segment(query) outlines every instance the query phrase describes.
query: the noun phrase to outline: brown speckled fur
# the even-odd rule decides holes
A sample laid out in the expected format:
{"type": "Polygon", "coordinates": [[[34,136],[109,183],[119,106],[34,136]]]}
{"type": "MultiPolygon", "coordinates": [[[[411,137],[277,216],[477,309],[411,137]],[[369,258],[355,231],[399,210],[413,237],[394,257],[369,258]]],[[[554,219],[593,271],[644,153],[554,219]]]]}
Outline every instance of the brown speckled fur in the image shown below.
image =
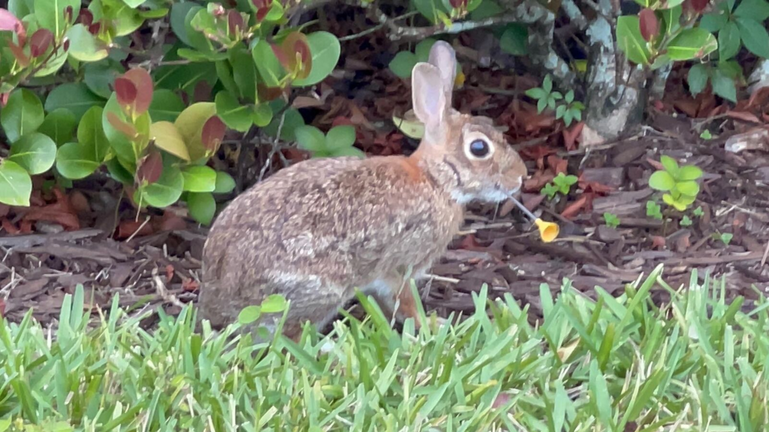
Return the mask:
{"type": "MultiPolygon", "coordinates": [[[[203,277],[199,302],[200,316],[217,328],[234,322],[243,306],[258,304],[270,294],[282,294],[292,303],[284,333],[295,339],[307,319],[321,327],[337,314],[339,308],[353,298],[356,288],[373,296],[386,314],[393,314],[396,300],[400,300],[399,315],[414,318],[419,326],[414,300],[408,286],[402,289],[410,277],[420,277],[441,255],[463,222],[463,203],[472,198],[500,201],[500,191],[513,192],[519,188],[526,169],[520,158],[506,143],[503,136],[490,125],[487,119],[461,114],[450,108],[455,54],[448,44],[439,41],[431,52],[431,65],[423,64],[415,69],[415,111],[425,117],[426,135],[417,151],[409,157],[395,156],[388,157],[317,159],[301,162],[282,170],[238,196],[220,215],[211,230],[203,252],[203,277]],[[435,95],[436,88],[419,89],[439,73],[437,80],[452,80],[440,90],[446,104],[438,126],[433,112],[424,113],[423,100],[435,95]],[[468,134],[482,134],[496,147],[491,159],[470,161],[465,150],[468,134]]],[[[259,322],[272,330],[278,315],[268,315],[259,322]]]]}

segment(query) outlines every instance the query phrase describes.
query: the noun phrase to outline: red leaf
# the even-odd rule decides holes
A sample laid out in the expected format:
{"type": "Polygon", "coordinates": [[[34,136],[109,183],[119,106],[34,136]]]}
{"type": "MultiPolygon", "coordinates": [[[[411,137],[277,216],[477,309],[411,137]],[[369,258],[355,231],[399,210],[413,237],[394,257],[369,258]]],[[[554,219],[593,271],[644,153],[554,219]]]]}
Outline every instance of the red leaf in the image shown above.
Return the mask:
{"type": "Polygon", "coordinates": [[[17,45],[13,42],[9,40],[8,43],[8,47],[11,51],[15,59],[16,59],[20,66],[25,67],[29,65],[29,59],[26,55],[21,47],[17,45]]]}
{"type": "Polygon", "coordinates": [[[140,237],[153,234],[154,230],[151,224],[138,221],[126,220],[128,221],[122,221],[118,226],[115,236],[118,239],[126,239],[130,237],[140,237]]]}
{"type": "Polygon", "coordinates": [[[548,164],[553,170],[556,176],[561,173],[567,174],[568,162],[566,159],[563,159],[555,155],[548,155],[547,159],[548,164]]]}
{"type": "Polygon", "coordinates": [[[85,8],[81,8],[77,21],[87,27],[89,27],[93,22],[93,15],[89,9],[85,8]]]}
{"type": "Polygon", "coordinates": [[[101,23],[99,22],[95,23],[94,23],[89,26],[88,27],[88,31],[93,35],[98,35],[101,29],[101,23]]]}
{"type": "Polygon", "coordinates": [[[562,132],[564,140],[564,145],[568,151],[574,151],[577,147],[576,142],[578,138],[579,138],[584,126],[584,122],[579,122],[573,126],[569,129],[566,129],[562,132]]]}
{"type": "Polygon", "coordinates": [[[292,70],[292,58],[284,52],[283,48],[273,44],[271,44],[271,49],[272,47],[273,52],[280,63],[286,70],[292,70]]]}
{"type": "Polygon", "coordinates": [[[189,278],[184,278],[182,282],[182,289],[187,292],[194,292],[198,290],[199,286],[198,282],[193,279],[189,278]]]}
{"type": "Polygon", "coordinates": [[[165,231],[178,231],[187,229],[187,222],[181,217],[172,211],[165,210],[163,214],[160,225],[160,230],[165,231]]]}
{"type": "Polygon", "coordinates": [[[743,111],[728,111],[725,115],[729,117],[747,122],[751,123],[755,123],[757,124],[761,123],[759,119],[753,114],[749,112],[743,111]]]}
{"type": "Polygon", "coordinates": [[[214,115],[207,120],[202,129],[201,140],[206,149],[212,152],[216,151],[223,140],[226,129],[225,125],[218,116],[214,115]]]}
{"type": "Polygon", "coordinates": [[[639,17],[640,31],[643,37],[647,42],[652,40],[659,32],[659,23],[657,18],[653,10],[646,8],[639,13],[639,17]]]}
{"type": "Polygon", "coordinates": [[[701,12],[705,10],[709,3],[709,0],[690,0],[689,4],[697,13],[701,12]]]}
{"type": "Polygon", "coordinates": [[[7,218],[2,218],[0,221],[0,226],[4,230],[9,234],[12,235],[16,235],[20,233],[20,230],[13,225],[7,218]]]}
{"type": "Polygon", "coordinates": [[[0,93],[0,107],[5,107],[7,104],[10,94],[10,93],[7,92],[5,93],[0,93]]]}
{"type": "Polygon", "coordinates": [[[576,201],[570,204],[562,211],[561,216],[569,220],[579,214],[582,209],[586,208],[589,203],[589,194],[582,194],[576,201]]]}
{"type": "Polygon", "coordinates": [[[22,22],[9,11],[5,9],[0,9],[0,31],[13,31],[17,33],[20,28],[23,29],[22,22]]]}
{"type": "Polygon", "coordinates": [[[131,139],[135,139],[137,137],[138,133],[134,126],[123,121],[113,112],[108,112],[107,115],[108,121],[110,125],[131,139]]]}
{"type": "Polygon", "coordinates": [[[122,107],[128,107],[132,106],[136,100],[138,92],[136,85],[130,80],[124,77],[118,77],[115,81],[114,86],[118,103],[122,107]]]}
{"type": "MultiPolygon", "coordinates": [[[[70,203],[68,197],[58,189],[53,189],[57,199],[55,203],[41,207],[34,207],[24,215],[21,222],[31,223],[35,221],[44,221],[53,222],[63,226],[67,230],[80,230],[80,223],[75,210],[70,203]]],[[[24,229],[23,223],[21,228],[24,229]]]]}
{"type": "Polygon", "coordinates": [[[149,73],[144,68],[137,67],[126,72],[123,77],[131,81],[137,89],[137,94],[135,100],[135,114],[142,114],[148,110],[152,100],[154,88],[154,83],[149,73]]]}
{"type": "Polygon", "coordinates": [[[237,10],[231,9],[228,14],[228,26],[230,35],[237,35],[244,27],[244,20],[240,14],[237,10]]]}
{"type": "Polygon", "coordinates": [[[139,184],[151,184],[156,182],[160,177],[163,171],[163,164],[161,152],[154,150],[142,159],[141,163],[136,172],[136,178],[139,184]]]}
{"type": "Polygon", "coordinates": [[[652,249],[664,249],[665,245],[666,245],[666,241],[665,237],[659,236],[651,236],[652,240],[652,249]]]}
{"type": "Polygon", "coordinates": [[[39,29],[31,36],[30,41],[30,52],[32,57],[36,58],[41,56],[47,51],[51,44],[53,40],[53,34],[49,30],[45,29],[39,29]]]}

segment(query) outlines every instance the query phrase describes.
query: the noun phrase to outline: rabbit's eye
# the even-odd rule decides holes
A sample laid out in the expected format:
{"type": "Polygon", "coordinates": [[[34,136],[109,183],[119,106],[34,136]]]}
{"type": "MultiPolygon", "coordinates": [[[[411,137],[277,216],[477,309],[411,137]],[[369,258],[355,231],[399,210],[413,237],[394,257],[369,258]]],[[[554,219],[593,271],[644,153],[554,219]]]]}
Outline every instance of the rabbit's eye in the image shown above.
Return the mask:
{"type": "Polygon", "coordinates": [[[478,139],[471,142],[469,147],[470,153],[474,156],[478,158],[482,158],[488,155],[490,151],[489,145],[486,141],[478,139]]]}

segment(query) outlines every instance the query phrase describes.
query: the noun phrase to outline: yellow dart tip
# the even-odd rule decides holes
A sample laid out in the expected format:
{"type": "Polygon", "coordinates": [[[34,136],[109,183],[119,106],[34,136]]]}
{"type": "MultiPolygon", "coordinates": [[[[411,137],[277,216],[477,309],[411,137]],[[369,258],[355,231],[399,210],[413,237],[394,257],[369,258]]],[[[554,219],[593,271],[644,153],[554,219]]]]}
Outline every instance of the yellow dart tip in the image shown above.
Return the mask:
{"type": "Polygon", "coordinates": [[[537,225],[543,242],[548,243],[553,241],[558,236],[559,232],[559,226],[555,223],[543,221],[542,219],[537,219],[533,222],[537,225]]]}

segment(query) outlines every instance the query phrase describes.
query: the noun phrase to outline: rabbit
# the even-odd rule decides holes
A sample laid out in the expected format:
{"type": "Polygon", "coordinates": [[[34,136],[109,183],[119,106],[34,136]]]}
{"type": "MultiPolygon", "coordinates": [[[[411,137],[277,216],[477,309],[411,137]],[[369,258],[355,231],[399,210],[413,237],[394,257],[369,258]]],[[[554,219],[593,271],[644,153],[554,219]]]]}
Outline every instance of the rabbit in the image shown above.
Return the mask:
{"type": "MultiPolygon", "coordinates": [[[[408,278],[420,279],[444,252],[464,221],[464,206],[472,200],[497,203],[518,192],[528,171],[522,160],[488,118],[459,113],[451,107],[456,63],[454,48],[440,40],[433,45],[427,63],[419,63],[413,68],[412,83],[413,110],[426,129],[416,152],[409,156],[391,156],[322,158],[306,160],[283,169],[242,193],[224,208],[212,226],[203,249],[201,286],[198,303],[199,317],[218,329],[236,321],[243,307],[260,304],[270,294],[282,294],[290,305],[282,330],[285,337],[298,341],[308,320],[321,331],[355,295],[356,288],[373,297],[386,316],[402,320],[412,318],[416,327],[422,327],[408,278]]],[[[264,326],[273,337],[282,314],[263,314],[256,323],[241,330],[254,332],[257,326],[264,326]]]]}

